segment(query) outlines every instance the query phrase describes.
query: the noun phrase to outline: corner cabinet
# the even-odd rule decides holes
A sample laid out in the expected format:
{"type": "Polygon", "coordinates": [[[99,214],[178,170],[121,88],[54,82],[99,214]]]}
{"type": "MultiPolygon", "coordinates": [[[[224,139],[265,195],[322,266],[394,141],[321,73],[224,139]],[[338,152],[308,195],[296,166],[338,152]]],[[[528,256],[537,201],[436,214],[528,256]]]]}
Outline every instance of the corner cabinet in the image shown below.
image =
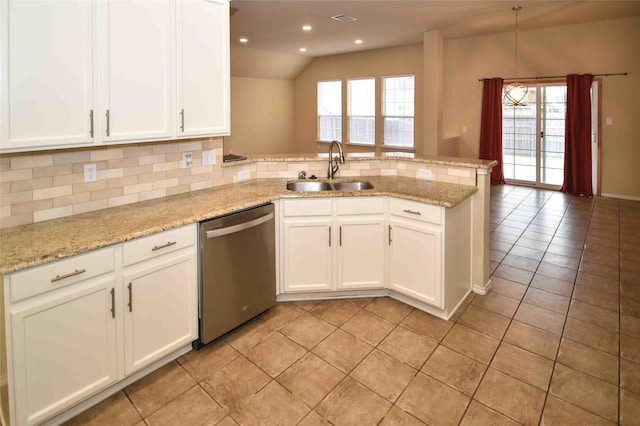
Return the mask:
{"type": "Polygon", "coordinates": [[[7,340],[10,424],[30,425],[42,423],[142,369],[190,344],[197,335],[196,225],[190,225],[136,240],[11,274],[3,278],[7,340]]]}

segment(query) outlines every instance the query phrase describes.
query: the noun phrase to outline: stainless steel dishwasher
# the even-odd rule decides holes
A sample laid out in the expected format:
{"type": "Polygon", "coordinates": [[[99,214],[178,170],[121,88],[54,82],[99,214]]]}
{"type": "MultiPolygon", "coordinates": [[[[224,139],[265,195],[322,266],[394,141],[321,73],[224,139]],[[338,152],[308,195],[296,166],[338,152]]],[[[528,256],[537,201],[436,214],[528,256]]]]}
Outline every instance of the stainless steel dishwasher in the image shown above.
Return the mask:
{"type": "Polygon", "coordinates": [[[275,305],[276,282],[275,269],[275,224],[273,203],[261,206],[200,223],[199,244],[200,283],[199,306],[199,339],[193,345],[197,349],[275,305]]]}

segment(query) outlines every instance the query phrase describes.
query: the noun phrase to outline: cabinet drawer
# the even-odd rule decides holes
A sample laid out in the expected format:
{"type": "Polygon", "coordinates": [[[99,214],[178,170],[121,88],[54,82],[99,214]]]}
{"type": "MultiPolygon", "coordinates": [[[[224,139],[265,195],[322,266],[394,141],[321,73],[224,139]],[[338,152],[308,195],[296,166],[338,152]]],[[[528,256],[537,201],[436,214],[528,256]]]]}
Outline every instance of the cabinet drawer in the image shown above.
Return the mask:
{"type": "Polygon", "coordinates": [[[442,224],[442,207],[431,205],[405,200],[390,198],[390,214],[393,215],[408,218],[415,220],[437,224],[442,224]]]}
{"type": "Polygon", "coordinates": [[[11,301],[14,302],[53,290],[113,271],[114,267],[114,247],[104,249],[73,257],[33,268],[20,272],[11,275],[11,301]]]}
{"type": "Polygon", "coordinates": [[[123,265],[126,266],[130,265],[188,247],[195,245],[195,225],[189,225],[184,227],[162,232],[145,237],[140,238],[123,244],[123,265]]]}
{"type": "Polygon", "coordinates": [[[307,216],[332,215],[332,200],[328,198],[326,199],[307,199],[283,200],[283,214],[285,217],[292,216],[307,216]]]}
{"type": "Polygon", "coordinates": [[[360,198],[345,198],[336,200],[337,215],[347,215],[370,214],[384,214],[384,198],[376,198],[362,197],[360,198]]]}

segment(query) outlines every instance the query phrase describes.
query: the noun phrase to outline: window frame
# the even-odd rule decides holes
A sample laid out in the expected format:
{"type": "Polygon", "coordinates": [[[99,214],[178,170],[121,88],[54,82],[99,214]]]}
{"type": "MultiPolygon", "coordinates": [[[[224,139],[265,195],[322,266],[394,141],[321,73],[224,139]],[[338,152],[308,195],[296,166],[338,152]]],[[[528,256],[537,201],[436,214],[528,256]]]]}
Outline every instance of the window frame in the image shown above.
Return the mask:
{"type": "Polygon", "coordinates": [[[397,75],[391,75],[381,76],[381,110],[380,114],[381,118],[381,131],[380,146],[387,149],[406,150],[414,151],[416,146],[415,135],[415,120],[416,100],[417,96],[416,89],[416,78],[415,74],[399,74],[397,75]],[[413,115],[386,115],[386,94],[385,81],[396,78],[405,78],[410,76],[413,80],[413,89],[412,87],[413,94],[412,105],[413,115]],[[386,118],[396,118],[403,119],[410,118],[412,122],[411,138],[412,142],[410,147],[408,146],[385,143],[386,135],[385,128],[386,118]]]}
{"type": "Polygon", "coordinates": [[[359,77],[355,78],[346,78],[346,90],[347,94],[346,107],[347,112],[346,117],[346,129],[347,139],[346,137],[347,144],[364,146],[369,147],[375,147],[377,138],[376,131],[377,118],[376,115],[376,77],[359,77]],[[364,117],[362,118],[371,117],[373,120],[373,140],[369,142],[357,140],[352,140],[352,126],[351,119],[353,115],[351,114],[352,100],[350,83],[357,81],[371,81],[373,86],[372,99],[373,101],[371,106],[373,111],[373,115],[358,115],[354,117],[364,117]]]}
{"type": "Polygon", "coordinates": [[[344,114],[343,101],[344,103],[343,94],[344,87],[342,79],[331,79],[327,80],[318,80],[316,86],[316,120],[317,130],[316,134],[318,142],[329,142],[336,140],[342,142],[343,138],[342,138],[344,126],[343,127],[344,114]],[[320,85],[323,83],[340,83],[340,88],[338,92],[339,96],[340,111],[340,115],[321,115],[320,112],[320,92],[320,85]],[[322,129],[321,124],[321,117],[339,117],[339,130],[337,131],[338,137],[323,139],[321,133],[322,129]]]}

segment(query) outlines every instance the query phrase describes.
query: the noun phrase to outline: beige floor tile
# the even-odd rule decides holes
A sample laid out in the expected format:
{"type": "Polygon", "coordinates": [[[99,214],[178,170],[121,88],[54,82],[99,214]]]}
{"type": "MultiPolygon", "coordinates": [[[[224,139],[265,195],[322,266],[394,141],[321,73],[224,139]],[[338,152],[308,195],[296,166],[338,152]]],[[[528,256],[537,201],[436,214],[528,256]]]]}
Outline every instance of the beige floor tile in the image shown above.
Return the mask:
{"type": "Polygon", "coordinates": [[[381,342],[395,326],[395,324],[378,316],[363,310],[358,313],[348,321],[342,325],[341,329],[374,346],[381,342]]]}
{"type": "Polygon", "coordinates": [[[260,318],[256,318],[233,331],[228,335],[224,337],[224,340],[241,353],[245,353],[252,348],[274,333],[276,330],[273,326],[265,322],[260,318]]]}
{"type": "Polygon", "coordinates": [[[616,252],[616,254],[612,256],[603,256],[590,252],[584,252],[583,256],[583,260],[587,262],[595,264],[604,265],[608,267],[620,267],[620,262],[619,257],[616,252]]]}
{"type": "Polygon", "coordinates": [[[610,310],[575,300],[573,300],[570,307],[568,316],[590,324],[609,329],[617,332],[619,329],[619,325],[620,321],[618,313],[610,310]]]}
{"type": "Polygon", "coordinates": [[[420,371],[440,381],[469,396],[473,395],[487,367],[483,364],[456,352],[443,346],[439,346],[420,371]]]}
{"type": "Polygon", "coordinates": [[[557,361],[569,367],[591,375],[618,386],[618,357],[582,344],[573,341],[569,339],[563,339],[560,348],[557,361]]]}
{"type": "Polygon", "coordinates": [[[533,272],[538,268],[539,262],[540,261],[532,259],[525,257],[521,257],[510,253],[502,261],[502,265],[506,265],[521,269],[528,271],[533,272]]]}
{"type": "Polygon", "coordinates": [[[224,409],[217,404],[200,386],[195,386],[188,391],[184,393],[161,408],[145,419],[149,425],[171,426],[179,424],[186,424],[196,426],[207,426],[216,424],[227,415],[224,409]]]}
{"type": "Polygon", "coordinates": [[[574,282],[576,277],[577,272],[575,269],[571,269],[546,263],[541,263],[539,267],[536,272],[536,276],[538,274],[559,279],[565,281],[570,282],[574,282]]]}
{"type": "Polygon", "coordinates": [[[507,265],[502,264],[494,271],[493,275],[512,281],[525,285],[528,285],[533,277],[534,272],[525,270],[507,265]]]}
{"type": "Polygon", "coordinates": [[[386,354],[376,349],[373,350],[350,374],[351,377],[391,402],[395,401],[418,371],[417,370],[386,354]]]}
{"type": "Polygon", "coordinates": [[[312,350],[313,353],[338,369],[345,373],[349,373],[374,347],[348,333],[339,329],[312,350]]]}
{"type": "Polygon", "coordinates": [[[489,408],[475,400],[473,400],[469,406],[459,426],[503,426],[518,425],[518,423],[489,408]]]}
{"type": "Polygon", "coordinates": [[[587,288],[591,288],[597,290],[616,295],[619,294],[620,288],[620,284],[618,280],[609,279],[595,275],[590,274],[585,272],[579,271],[576,280],[576,284],[587,288]]]}
{"type": "Polygon", "coordinates": [[[195,385],[196,383],[182,367],[175,362],[171,362],[165,366],[127,387],[125,391],[129,398],[143,417],[146,417],[195,385]]]}
{"type": "Polygon", "coordinates": [[[499,340],[490,336],[472,329],[460,324],[456,324],[442,341],[442,345],[447,347],[485,364],[489,364],[500,342],[499,340]]]}
{"type": "Polygon", "coordinates": [[[526,303],[522,303],[513,319],[556,334],[561,334],[562,332],[566,316],[535,306],[526,303]]]}
{"type": "Polygon", "coordinates": [[[551,425],[592,425],[596,426],[600,425],[604,426],[609,425],[613,425],[614,423],[583,409],[550,395],[548,395],[544,409],[541,424],[542,426],[551,425]]]}
{"type": "Polygon", "coordinates": [[[538,289],[529,287],[523,301],[523,302],[549,310],[558,313],[562,315],[566,315],[568,310],[571,299],[567,297],[562,296],[538,289]]]}
{"type": "Polygon", "coordinates": [[[519,301],[514,299],[497,294],[491,291],[488,295],[479,295],[473,299],[472,305],[494,312],[509,318],[513,316],[518,307],[519,301]]]}
{"type": "Polygon", "coordinates": [[[620,387],[640,395],[640,364],[620,358],[620,387]]]}
{"type": "Polygon", "coordinates": [[[376,298],[372,297],[360,297],[358,298],[350,298],[344,299],[344,300],[357,306],[358,308],[363,309],[376,298]]]}
{"type": "Polygon", "coordinates": [[[277,376],[304,355],[307,351],[306,349],[279,333],[275,333],[247,352],[246,357],[256,365],[273,377],[277,376]]]}
{"type": "Polygon", "coordinates": [[[321,319],[313,315],[306,313],[289,324],[281,330],[282,333],[297,343],[308,349],[312,348],[322,341],[336,329],[336,327],[321,319]]]}
{"type": "Polygon", "coordinates": [[[539,261],[542,259],[545,253],[544,251],[534,249],[517,245],[510,250],[510,253],[519,256],[539,261]]]}
{"type": "Polygon", "coordinates": [[[310,312],[337,327],[340,326],[361,310],[355,305],[342,300],[325,300],[311,309],[310,312]]]}
{"type": "Polygon", "coordinates": [[[545,396],[545,392],[493,369],[489,368],[482,381],[474,398],[480,402],[497,411],[517,421],[526,425],[531,425],[538,424],[544,403],[545,396]]]}
{"type": "Polygon", "coordinates": [[[220,404],[228,412],[232,412],[243,404],[255,393],[267,384],[270,380],[269,376],[262,371],[244,357],[239,357],[204,380],[201,384],[204,390],[220,404]]]}
{"type": "MultiPolygon", "coordinates": [[[[629,282],[621,282],[620,285],[621,297],[628,299],[632,299],[640,302],[640,285],[628,283],[629,282]]],[[[637,275],[640,275],[640,273],[636,272],[637,275]]]]}
{"type": "Polygon", "coordinates": [[[534,386],[546,392],[547,391],[554,365],[552,361],[507,343],[503,341],[498,349],[491,363],[491,367],[519,380],[534,386]]]}
{"type": "Polygon", "coordinates": [[[400,324],[402,326],[418,334],[439,342],[453,326],[453,322],[440,319],[433,316],[417,310],[413,310],[400,324]]]}
{"type": "Polygon", "coordinates": [[[620,317],[620,333],[640,338],[640,318],[622,314],[620,317]]]}
{"type": "Polygon", "coordinates": [[[316,413],[312,411],[307,414],[307,415],[299,424],[298,422],[298,426],[329,426],[330,424],[329,422],[324,419],[316,413]]]}
{"type": "Polygon", "coordinates": [[[512,281],[507,280],[501,277],[493,276],[491,279],[492,287],[491,291],[516,300],[521,300],[525,293],[527,288],[526,286],[512,281]]]}
{"type": "Polygon", "coordinates": [[[595,289],[578,285],[576,285],[574,291],[573,298],[576,300],[613,311],[618,312],[619,310],[619,295],[605,292],[595,289]]]}
{"type": "Polygon", "coordinates": [[[551,360],[555,359],[560,342],[561,337],[557,335],[517,321],[513,321],[504,337],[504,341],[531,352],[551,360]]]}
{"type": "Polygon", "coordinates": [[[389,402],[349,377],[347,377],[318,405],[317,410],[318,414],[325,418],[335,425],[364,425],[369,424],[374,425],[378,423],[388,411],[391,406],[389,402]]]}
{"type": "Polygon", "coordinates": [[[547,247],[547,252],[557,254],[576,259],[581,259],[582,254],[582,250],[569,247],[553,243],[547,247]]]}
{"type": "Polygon", "coordinates": [[[400,323],[412,310],[412,307],[388,297],[381,297],[374,300],[364,308],[366,310],[384,318],[396,324],[400,323]]]}
{"type": "Polygon", "coordinates": [[[640,302],[634,300],[626,299],[621,299],[620,312],[626,315],[632,316],[640,319],[640,302]]]}
{"type": "Polygon", "coordinates": [[[415,333],[402,327],[396,327],[378,346],[379,349],[414,368],[419,369],[437,346],[436,342],[415,333]]]}
{"type": "Polygon", "coordinates": [[[133,425],[142,420],[142,418],[124,393],[120,391],[96,405],[83,412],[69,421],[65,425],[70,426],[83,425],[92,426],[129,425],[133,425]]]}
{"type": "Polygon", "coordinates": [[[465,311],[458,321],[458,323],[465,325],[470,328],[498,339],[502,338],[508,327],[510,319],[490,311],[471,305],[465,311]]]}
{"type": "Polygon", "coordinates": [[[613,267],[589,262],[582,260],[580,267],[580,271],[583,272],[613,280],[619,280],[620,274],[619,267],[613,267]]]}
{"type": "Polygon", "coordinates": [[[428,424],[447,425],[455,425],[459,423],[470,400],[470,398],[459,392],[420,372],[411,382],[408,387],[398,400],[397,404],[400,408],[422,421],[428,424]],[[429,395],[429,398],[425,398],[424,395],[429,395]]]}
{"type": "Polygon", "coordinates": [[[315,355],[309,353],[299,360],[278,377],[277,381],[292,393],[296,397],[304,402],[311,407],[315,407],[346,375],[335,368],[315,355]]]}
{"type": "Polygon", "coordinates": [[[580,263],[579,259],[576,259],[562,255],[563,254],[558,254],[546,252],[541,262],[545,263],[563,267],[566,268],[576,270],[578,269],[580,263]]]}
{"type": "Polygon", "coordinates": [[[619,336],[616,332],[589,324],[572,318],[567,318],[567,320],[563,335],[564,336],[578,342],[595,348],[618,356],[619,336]]]}
{"type": "Polygon", "coordinates": [[[555,278],[542,275],[535,275],[531,282],[530,287],[531,287],[546,291],[551,293],[570,298],[573,292],[574,283],[565,281],[555,278]]]}
{"type": "Polygon", "coordinates": [[[273,381],[263,388],[235,411],[231,415],[240,425],[291,425],[295,424],[308,414],[309,408],[302,402],[293,396],[277,382],[273,381]]]}
{"type": "Polygon", "coordinates": [[[226,416],[222,421],[217,424],[217,426],[231,426],[238,425],[238,423],[230,416],[226,416]]]}
{"type": "Polygon", "coordinates": [[[631,336],[625,335],[620,335],[620,355],[621,357],[640,364],[640,339],[631,336]]]}
{"type": "Polygon", "coordinates": [[[234,348],[222,340],[218,340],[197,351],[193,350],[177,359],[182,366],[198,383],[208,376],[235,359],[240,355],[234,348]]]}
{"type": "Polygon", "coordinates": [[[381,422],[380,421],[380,426],[421,426],[425,424],[401,409],[394,405],[385,416],[381,422]]]}
{"type": "Polygon", "coordinates": [[[549,393],[564,400],[601,416],[611,421],[617,421],[618,415],[618,387],[605,382],[599,379],[560,364],[556,364],[550,387],[549,393]]]}
{"type": "Polygon", "coordinates": [[[260,319],[267,325],[272,327],[277,330],[279,330],[300,316],[304,314],[305,310],[290,301],[286,303],[279,303],[260,316],[260,319]]]}
{"type": "Polygon", "coordinates": [[[620,419],[619,424],[624,426],[627,425],[637,425],[640,418],[640,395],[636,394],[623,390],[621,390],[620,395],[620,419]]]}
{"type": "Polygon", "coordinates": [[[299,301],[293,302],[295,305],[305,310],[306,311],[308,311],[323,301],[319,300],[302,300],[304,301],[299,301]]]}

